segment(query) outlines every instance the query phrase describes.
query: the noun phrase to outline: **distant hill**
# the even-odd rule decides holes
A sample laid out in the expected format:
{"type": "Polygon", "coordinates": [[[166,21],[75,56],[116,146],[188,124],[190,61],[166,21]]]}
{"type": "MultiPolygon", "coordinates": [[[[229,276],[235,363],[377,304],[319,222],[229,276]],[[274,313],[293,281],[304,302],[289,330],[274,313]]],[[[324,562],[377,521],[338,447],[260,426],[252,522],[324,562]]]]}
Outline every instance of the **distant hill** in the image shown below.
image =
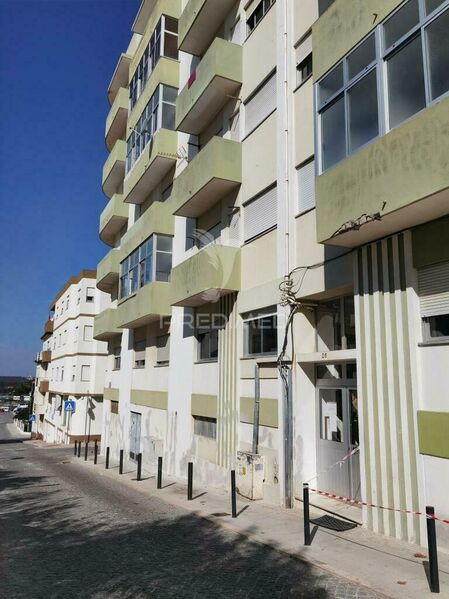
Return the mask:
{"type": "Polygon", "coordinates": [[[31,384],[33,379],[29,377],[9,376],[0,376],[0,394],[17,395],[24,395],[29,394],[31,388],[31,384]]]}

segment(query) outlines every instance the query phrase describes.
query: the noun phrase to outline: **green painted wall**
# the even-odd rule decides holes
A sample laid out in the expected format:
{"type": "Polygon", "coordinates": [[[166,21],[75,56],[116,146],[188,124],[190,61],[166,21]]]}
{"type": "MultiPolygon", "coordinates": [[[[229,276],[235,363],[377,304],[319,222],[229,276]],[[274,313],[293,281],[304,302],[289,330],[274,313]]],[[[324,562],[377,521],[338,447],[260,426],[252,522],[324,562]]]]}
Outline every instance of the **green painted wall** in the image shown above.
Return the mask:
{"type": "Polygon", "coordinates": [[[117,162],[122,162],[124,165],[126,158],[126,142],[123,140],[117,140],[103,167],[103,175],[102,179],[103,185],[109,176],[112,170],[117,162]]]}
{"type": "Polygon", "coordinates": [[[120,88],[117,94],[111,107],[106,120],[105,129],[105,137],[106,137],[116,116],[120,109],[124,109],[128,110],[129,97],[129,93],[127,88],[120,88]]]}
{"type": "Polygon", "coordinates": [[[158,233],[168,235],[174,235],[174,219],[172,212],[168,203],[158,202],[154,202],[146,211],[131,227],[121,239],[121,260],[125,259],[129,254],[154,233],[158,233]]]}
{"type": "Polygon", "coordinates": [[[191,394],[191,414],[196,416],[200,416],[210,418],[217,418],[217,396],[213,395],[197,394],[191,394]]]}
{"type": "Polygon", "coordinates": [[[119,335],[123,332],[117,326],[117,312],[115,308],[108,308],[94,317],[94,326],[93,337],[97,340],[105,340],[115,335],[119,335]]]}
{"type": "Polygon", "coordinates": [[[440,412],[418,411],[417,415],[418,419],[419,449],[420,453],[437,457],[449,459],[449,412],[440,412]]]}
{"type": "Polygon", "coordinates": [[[168,392],[164,391],[153,391],[131,389],[131,404],[137,405],[164,410],[167,410],[168,400],[168,392]]]}
{"type": "Polygon", "coordinates": [[[117,249],[113,249],[101,260],[97,267],[97,286],[106,280],[110,280],[112,278],[118,278],[119,272],[119,265],[120,253],[117,249]]]}
{"type": "MultiPolygon", "coordinates": [[[[278,403],[277,399],[264,398],[260,398],[260,408],[259,419],[260,425],[274,428],[278,428],[278,403]]],[[[254,398],[250,397],[240,397],[240,421],[246,423],[253,424],[254,418],[253,419],[254,411],[254,398]]]]}
{"type": "Polygon", "coordinates": [[[317,233],[318,240],[322,242],[330,239],[335,231],[345,222],[359,218],[364,213],[371,214],[380,212],[383,217],[449,187],[449,172],[447,160],[449,153],[449,97],[422,111],[397,128],[382,136],[339,164],[330,169],[316,179],[317,233]]]}
{"type": "Polygon", "coordinates": [[[171,294],[170,283],[155,281],[146,285],[138,290],[136,294],[125,299],[121,300],[117,308],[117,326],[123,328],[135,328],[153,320],[157,320],[158,316],[167,315],[171,314],[170,300],[171,294]]]}
{"type": "Polygon", "coordinates": [[[318,79],[324,74],[402,2],[402,0],[335,0],[328,10],[314,23],[312,36],[313,42],[313,70],[314,80],[318,79]]]}
{"type": "Polygon", "coordinates": [[[104,400],[117,401],[119,401],[119,389],[117,388],[104,388],[104,391],[103,396],[104,400]]]}
{"type": "Polygon", "coordinates": [[[104,233],[107,226],[113,218],[118,218],[124,221],[128,219],[129,206],[123,203],[123,194],[114,194],[109,201],[101,214],[100,219],[99,232],[100,236],[104,233]]]}
{"type": "Polygon", "coordinates": [[[445,217],[425,224],[416,228],[412,232],[413,262],[415,268],[421,268],[441,262],[449,261],[449,217],[445,217]]]}
{"type": "Polygon", "coordinates": [[[189,0],[186,5],[181,15],[179,23],[178,32],[178,48],[182,43],[193,24],[198,14],[201,10],[203,6],[206,2],[206,0],[189,0]]]}

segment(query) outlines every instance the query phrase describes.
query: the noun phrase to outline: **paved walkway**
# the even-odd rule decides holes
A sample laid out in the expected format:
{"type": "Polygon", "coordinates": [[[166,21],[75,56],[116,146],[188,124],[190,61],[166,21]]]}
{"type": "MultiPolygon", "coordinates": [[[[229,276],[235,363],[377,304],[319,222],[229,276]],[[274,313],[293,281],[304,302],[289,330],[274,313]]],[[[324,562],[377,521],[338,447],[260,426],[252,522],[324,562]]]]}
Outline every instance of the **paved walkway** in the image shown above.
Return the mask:
{"type": "MultiPolygon", "coordinates": [[[[223,490],[194,486],[194,501],[186,501],[186,482],[164,475],[163,490],[157,491],[154,473],[144,472],[142,482],[136,482],[136,465],[126,461],[123,475],[119,476],[117,462],[111,461],[109,470],[104,469],[104,457],[100,455],[98,465],[94,467],[91,454],[87,463],[73,458],[87,468],[95,469],[99,476],[119,480],[121,484],[138,488],[144,495],[160,497],[171,504],[189,510],[199,516],[215,523],[227,530],[237,532],[254,541],[268,545],[296,558],[303,559],[328,571],[370,588],[377,593],[396,598],[419,599],[439,596],[430,593],[426,572],[427,557],[415,557],[415,554],[427,556],[427,549],[376,534],[360,527],[344,533],[337,533],[321,528],[317,529],[311,547],[303,547],[303,530],[302,509],[286,510],[265,505],[261,502],[251,502],[238,497],[238,519],[231,519],[230,495],[223,490]]],[[[439,558],[441,597],[449,598],[449,554],[440,552],[439,558]]],[[[323,512],[312,509],[311,516],[322,516],[323,512]]]]}

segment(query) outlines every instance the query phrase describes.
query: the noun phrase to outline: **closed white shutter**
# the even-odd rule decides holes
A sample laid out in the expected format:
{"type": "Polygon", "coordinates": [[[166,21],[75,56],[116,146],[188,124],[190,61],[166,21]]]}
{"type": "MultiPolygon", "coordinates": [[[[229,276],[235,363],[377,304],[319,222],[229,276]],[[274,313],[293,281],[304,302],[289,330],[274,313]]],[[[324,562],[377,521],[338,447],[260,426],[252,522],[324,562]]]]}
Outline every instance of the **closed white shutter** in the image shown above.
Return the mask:
{"type": "Polygon", "coordinates": [[[252,131],[271,113],[275,110],[277,101],[276,98],[276,73],[274,73],[245,105],[245,131],[247,136],[252,131]]]}
{"type": "Polygon", "coordinates": [[[315,207],[315,162],[312,160],[306,164],[297,168],[298,194],[298,203],[297,205],[298,213],[302,213],[315,207]]]}
{"type": "Polygon", "coordinates": [[[277,188],[275,185],[261,195],[250,201],[244,206],[244,240],[247,241],[260,234],[276,226],[277,222],[277,188]]]}
{"type": "Polygon", "coordinates": [[[167,333],[167,335],[158,336],[156,339],[157,349],[157,362],[160,363],[169,362],[170,344],[170,337],[167,333]]]}
{"type": "Polygon", "coordinates": [[[424,317],[436,316],[444,314],[449,314],[449,262],[447,262],[420,269],[418,272],[419,290],[421,310],[421,316],[424,317]]]}
{"type": "Polygon", "coordinates": [[[297,46],[296,51],[296,63],[298,64],[302,62],[308,55],[312,53],[312,36],[311,34],[306,38],[297,46]]]}

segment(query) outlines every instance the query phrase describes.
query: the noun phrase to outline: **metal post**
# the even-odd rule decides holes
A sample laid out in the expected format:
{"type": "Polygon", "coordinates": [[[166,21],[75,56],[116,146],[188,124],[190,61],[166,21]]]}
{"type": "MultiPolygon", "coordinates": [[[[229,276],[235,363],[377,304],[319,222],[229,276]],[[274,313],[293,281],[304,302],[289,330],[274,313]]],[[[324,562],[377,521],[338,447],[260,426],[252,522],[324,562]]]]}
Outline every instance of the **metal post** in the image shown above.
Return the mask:
{"type": "Polygon", "coordinates": [[[237,516],[236,494],[236,479],[235,470],[231,470],[231,500],[232,514],[232,518],[236,518],[237,516]]]}
{"type": "Polygon", "coordinates": [[[260,385],[259,366],[256,362],[254,380],[255,384],[255,398],[253,420],[253,430],[252,451],[253,455],[258,453],[259,433],[259,428],[260,400],[260,385]]]}
{"type": "Polygon", "coordinates": [[[98,459],[98,444],[97,440],[95,440],[94,449],[94,463],[96,466],[98,459]]]}
{"type": "Polygon", "coordinates": [[[119,473],[120,475],[123,474],[123,466],[124,454],[124,450],[122,449],[120,450],[119,459],[119,473]]]}
{"type": "Polygon", "coordinates": [[[74,445],[74,456],[76,456],[77,452],[77,440],[75,440],[74,445]]]}
{"type": "Polygon", "coordinates": [[[158,458],[158,463],[157,482],[157,489],[161,489],[162,487],[162,471],[163,459],[160,455],[158,458]]]}
{"type": "Polygon", "coordinates": [[[187,498],[188,500],[192,500],[193,494],[193,462],[188,462],[188,479],[187,494],[187,498]]]}
{"type": "Polygon", "coordinates": [[[432,593],[440,593],[437,547],[436,530],[435,518],[434,520],[435,512],[433,506],[426,506],[427,524],[428,549],[429,561],[430,583],[430,589],[432,593]]]}
{"type": "Polygon", "coordinates": [[[85,444],[84,461],[87,461],[88,455],[88,443],[87,440],[85,444]]]}
{"type": "Polygon", "coordinates": [[[139,453],[137,456],[137,481],[141,481],[141,476],[142,458],[142,453],[139,453]]]}
{"type": "Polygon", "coordinates": [[[282,366],[283,372],[282,378],[284,382],[283,397],[284,404],[283,415],[284,450],[284,508],[293,508],[292,470],[293,464],[293,432],[292,425],[293,421],[292,408],[292,369],[283,364],[282,366]]]}
{"type": "Polygon", "coordinates": [[[304,545],[308,546],[311,544],[310,531],[310,525],[309,502],[309,486],[306,482],[303,485],[303,506],[304,528],[304,545]]]}
{"type": "Polygon", "coordinates": [[[106,449],[106,454],[105,469],[109,469],[109,463],[110,453],[110,449],[108,446],[106,449]]]}
{"type": "Polygon", "coordinates": [[[81,441],[78,441],[77,457],[80,458],[81,452],[81,441]]]}

